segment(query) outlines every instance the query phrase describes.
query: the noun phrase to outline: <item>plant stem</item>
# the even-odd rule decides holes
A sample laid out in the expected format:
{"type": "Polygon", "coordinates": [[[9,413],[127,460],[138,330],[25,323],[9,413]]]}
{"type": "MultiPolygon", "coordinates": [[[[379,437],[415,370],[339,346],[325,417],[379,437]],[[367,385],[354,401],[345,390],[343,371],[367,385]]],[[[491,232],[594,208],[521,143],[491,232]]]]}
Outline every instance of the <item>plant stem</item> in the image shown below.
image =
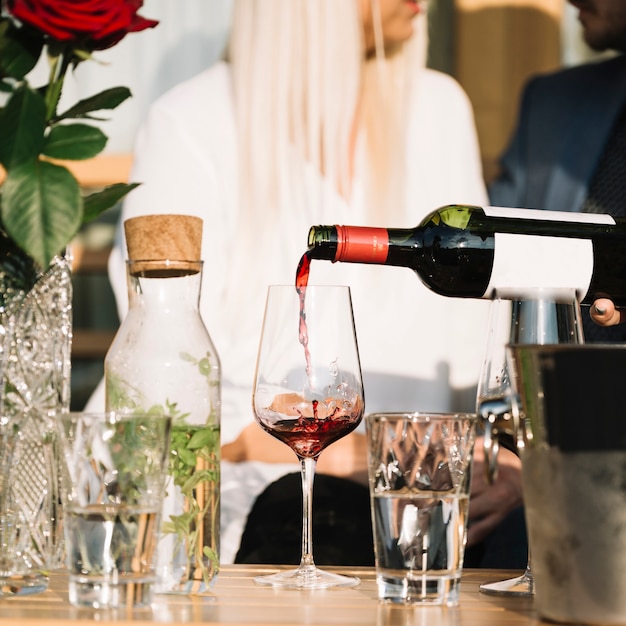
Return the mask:
{"type": "Polygon", "coordinates": [[[68,61],[63,53],[59,53],[58,55],[50,57],[50,63],[49,82],[45,92],[46,115],[46,121],[49,122],[56,114],[57,107],[61,94],[65,76],[68,66],[68,61]]]}

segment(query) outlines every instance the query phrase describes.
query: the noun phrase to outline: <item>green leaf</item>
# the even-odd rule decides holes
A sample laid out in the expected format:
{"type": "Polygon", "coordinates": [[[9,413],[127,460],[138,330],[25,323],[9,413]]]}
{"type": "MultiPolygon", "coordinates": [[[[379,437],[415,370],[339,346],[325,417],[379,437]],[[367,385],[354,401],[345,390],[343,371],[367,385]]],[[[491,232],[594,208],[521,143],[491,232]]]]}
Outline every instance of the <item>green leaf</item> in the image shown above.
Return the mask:
{"type": "Polygon", "coordinates": [[[114,109],[131,96],[130,90],[125,87],[113,87],[88,98],[81,100],[69,109],[55,118],[55,121],[71,118],[78,118],[87,117],[90,112],[97,111],[107,109],[107,110],[114,109]]]}
{"type": "Polygon", "coordinates": [[[27,86],[23,85],[13,93],[2,111],[0,127],[0,163],[8,170],[23,163],[33,161],[40,153],[43,147],[45,126],[45,103],[40,94],[27,86]]]}
{"type": "Polygon", "coordinates": [[[210,358],[206,357],[199,360],[198,365],[199,371],[201,375],[206,377],[210,376],[212,368],[210,358]]]}
{"type": "Polygon", "coordinates": [[[219,562],[218,561],[218,556],[217,552],[208,546],[203,547],[203,554],[211,561],[215,563],[219,562]]]}
{"type": "Polygon", "coordinates": [[[35,66],[41,54],[43,46],[43,38],[40,32],[35,30],[24,27],[18,30],[9,19],[0,20],[0,76],[9,76],[19,80],[24,78],[35,66]]]}
{"type": "Polygon", "coordinates": [[[114,206],[131,191],[139,185],[139,183],[126,184],[122,183],[118,183],[107,187],[101,191],[90,194],[84,198],[84,206],[83,223],[87,223],[98,217],[104,211],[114,206]]]}
{"type": "Polygon", "coordinates": [[[180,460],[186,465],[191,467],[195,467],[197,458],[195,453],[192,452],[183,448],[177,450],[180,460]]]}
{"type": "Polygon", "coordinates": [[[64,167],[44,161],[34,160],[9,170],[2,188],[2,222],[6,231],[24,251],[31,255],[41,267],[46,268],[54,256],[62,251],[76,234],[82,222],[83,206],[78,183],[72,174],[64,167]]]}
{"type": "Polygon", "coordinates": [[[104,149],[108,138],[99,128],[86,124],[55,125],[50,131],[43,146],[43,154],[49,157],[59,159],[80,160],[94,157],[104,149]]]}
{"type": "Polygon", "coordinates": [[[216,433],[211,429],[204,429],[194,432],[186,447],[190,450],[196,450],[212,444],[216,438],[216,433]]]}
{"type": "Polygon", "coordinates": [[[164,534],[172,534],[176,533],[176,528],[173,522],[162,522],[160,532],[164,534]]]}
{"type": "Polygon", "coordinates": [[[216,479],[215,473],[207,471],[201,472],[194,472],[181,486],[181,491],[184,495],[191,496],[193,493],[193,489],[203,482],[209,482],[212,480],[216,479]]]}

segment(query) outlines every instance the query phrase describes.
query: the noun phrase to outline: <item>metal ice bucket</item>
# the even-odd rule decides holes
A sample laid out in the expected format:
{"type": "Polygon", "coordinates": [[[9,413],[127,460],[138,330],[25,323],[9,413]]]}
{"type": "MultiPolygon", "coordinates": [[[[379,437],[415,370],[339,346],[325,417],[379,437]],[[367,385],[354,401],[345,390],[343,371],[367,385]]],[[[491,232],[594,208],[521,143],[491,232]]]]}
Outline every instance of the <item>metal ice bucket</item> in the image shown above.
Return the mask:
{"type": "Polygon", "coordinates": [[[591,624],[626,624],[626,346],[588,345],[513,345],[508,347],[509,366],[514,392],[513,402],[518,444],[522,461],[523,485],[533,570],[536,584],[536,608],[541,616],[554,621],[591,624]]]}

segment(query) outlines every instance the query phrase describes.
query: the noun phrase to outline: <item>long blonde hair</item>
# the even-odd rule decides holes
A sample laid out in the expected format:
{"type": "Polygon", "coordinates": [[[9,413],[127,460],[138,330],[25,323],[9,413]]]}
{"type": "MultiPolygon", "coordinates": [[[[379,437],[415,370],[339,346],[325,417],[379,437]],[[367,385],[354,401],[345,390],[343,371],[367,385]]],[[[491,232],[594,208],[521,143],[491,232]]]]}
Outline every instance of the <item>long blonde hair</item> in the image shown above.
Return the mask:
{"type": "Polygon", "coordinates": [[[297,210],[302,202],[314,203],[320,199],[299,198],[297,181],[301,180],[303,162],[317,169],[345,195],[349,195],[355,132],[359,133],[366,142],[368,216],[383,212],[388,216],[404,202],[405,148],[405,122],[409,96],[426,63],[427,33],[425,14],[417,15],[414,37],[393,54],[385,54],[382,48],[378,0],[371,0],[374,19],[378,20],[377,54],[365,60],[363,38],[358,0],[235,0],[233,26],[228,53],[232,66],[239,145],[241,201],[246,222],[253,224],[257,207],[263,207],[263,219],[270,219],[272,211],[297,210]],[[293,149],[306,159],[293,159],[293,149]]]}

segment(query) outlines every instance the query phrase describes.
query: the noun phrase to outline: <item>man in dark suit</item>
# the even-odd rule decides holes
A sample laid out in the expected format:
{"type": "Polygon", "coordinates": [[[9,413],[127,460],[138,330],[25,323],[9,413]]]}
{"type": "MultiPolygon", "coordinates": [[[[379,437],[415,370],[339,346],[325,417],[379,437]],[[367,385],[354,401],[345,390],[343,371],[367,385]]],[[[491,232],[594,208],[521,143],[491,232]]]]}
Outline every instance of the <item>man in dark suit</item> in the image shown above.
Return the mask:
{"type": "MultiPolygon", "coordinates": [[[[588,63],[531,79],[525,88],[521,101],[517,129],[500,162],[501,172],[489,189],[491,203],[495,205],[565,211],[605,213],[618,217],[626,217],[626,55],[626,0],[569,0],[578,10],[584,38],[589,46],[596,51],[616,51],[617,55],[606,60],[588,63]]],[[[626,341],[626,325],[604,329],[592,324],[585,311],[583,318],[586,341],[626,341]]],[[[616,319],[611,303],[603,300],[591,311],[597,322],[616,319]]]]}
{"type": "MultiPolygon", "coordinates": [[[[626,0],[569,0],[578,10],[585,40],[590,47],[598,51],[612,50],[620,54],[607,60],[590,63],[535,77],[526,85],[521,101],[517,127],[509,146],[500,159],[501,172],[489,188],[492,205],[576,212],[596,212],[626,217],[626,56],[621,56],[626,50],[626,0]]],[[[610,328],[601,328],[593,323],[585,310],[583,319],[586,341],[626,341],[626,323],[610,328]]],[[[609,300],[600,300],[591,307],[591,313],[597,324],[608,325],[618,324],[620,314],[609,300]]],[[[500,479],[499,492],[514,492],[519,483],[515,470],[500,479]]],[[[471,494],[474,511],[479,510],[481,497],[494,496],[496,492],[484,490],[484,496],[471,494]]],[[[524,530],[521,526],[517,533],[517,540],[521,547],[524,530]]]]}

